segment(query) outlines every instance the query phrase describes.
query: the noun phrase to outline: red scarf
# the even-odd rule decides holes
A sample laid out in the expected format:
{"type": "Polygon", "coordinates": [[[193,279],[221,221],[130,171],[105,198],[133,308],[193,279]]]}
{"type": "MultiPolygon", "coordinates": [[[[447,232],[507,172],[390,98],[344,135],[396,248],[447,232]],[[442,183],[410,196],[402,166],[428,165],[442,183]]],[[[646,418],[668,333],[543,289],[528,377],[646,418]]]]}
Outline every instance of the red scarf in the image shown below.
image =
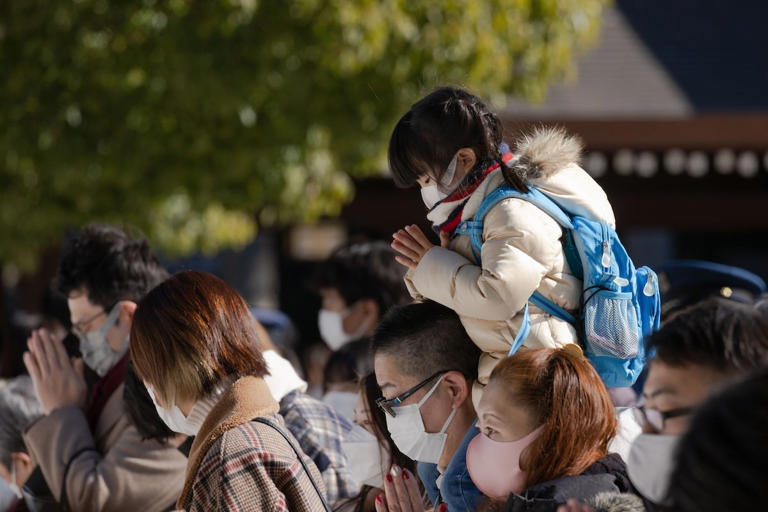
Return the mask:
{"type": "Polygon", "coordinates": [[[87,419],[93,433],[94,432],[98,421],[108,401],[112,395],[123,382],[127,369],[128,362],[130,361],[129,353],[126,353],[117,364],[114,365],[105,376],[95,383],[88,401],[86,412],[87,419]]]}
{"type": "MultiPolygon", "coordinates": [[[[445,204],[454,202],[458,203],[457,207],[453,210],[444,222],[435,228],[438,232],[446,232],[451,236],[461,222],[463,211],[467,200],[480,185],[489,174],[499,168],[500,164],[496,162],[480,172],[470,172],[462,184],[450,195],[437,204],[445,204]]],[[[514,155],[508,152],[503,155],[502,159],[505,164],[512,160],[514,155]]]]}

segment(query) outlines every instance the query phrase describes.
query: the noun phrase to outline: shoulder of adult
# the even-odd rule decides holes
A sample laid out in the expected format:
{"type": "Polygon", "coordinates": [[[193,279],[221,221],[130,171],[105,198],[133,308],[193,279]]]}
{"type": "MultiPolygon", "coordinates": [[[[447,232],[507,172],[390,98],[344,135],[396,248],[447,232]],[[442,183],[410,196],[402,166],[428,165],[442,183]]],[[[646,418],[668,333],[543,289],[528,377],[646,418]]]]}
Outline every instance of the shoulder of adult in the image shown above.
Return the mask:
{"type": "Polygon", "coordinates": [[[610,453],[594,463],[583,472],[582,475],[594,475],[607,474],[611,475],[615,478],[615,482],[620,492],[628,492],[631,488],[631,486],[627,470],[626,464],[620,455],[616,453],[610,453]]]}
{"type": "MultiPolygon", "coordinates": [[[[260,458],[262,456],[295,459],[295,454],[289,444],[275,428],[260,422],[253,420],[233,427],[224,432],[220,437],[211,447],[208,452],[217,447],[220,455],[224,458],[247,451],[253,456],[260,458]]],[[[284,420],[279,414],[270,414],[262,418],[288,433],[284,420]]]]}
{"type": "Polygon", "coordinates": [[[340,436],[352,428],[347,419],[340,415],[330,406],[324,402],[313,397],[301,391],[294,391],[285,396],[280,402],[280,414],[286,419],[286,423],[290,427],[288,418],[292,419],[299,417],[305,422],[316,427],[320,427],[326,430],[336,431],[340,436]]]}
{"type": "Polygon", "coordinates": [[[111,395],[106,402],[98,418],[94,432],[94,438],[97,443],[104,442],[109,446],[111,438],[117,433],[125,430],[133,425],[129,415],[125,406],[124,395],[124,384],[120,384],[111,395]]]}

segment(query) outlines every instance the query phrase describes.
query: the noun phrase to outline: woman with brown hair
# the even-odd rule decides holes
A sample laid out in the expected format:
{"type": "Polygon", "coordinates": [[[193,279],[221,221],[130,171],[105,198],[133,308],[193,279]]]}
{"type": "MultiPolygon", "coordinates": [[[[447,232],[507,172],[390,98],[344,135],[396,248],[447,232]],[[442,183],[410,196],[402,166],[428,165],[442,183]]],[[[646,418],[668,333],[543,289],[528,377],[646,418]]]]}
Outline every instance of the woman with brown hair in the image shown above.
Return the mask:
{"type": "Polygon", "coordinates": [[[500,362],[494,370],[478,407],[478,426],[482,432],[470,443],[467,455],[467,465],[470,476],[479,489],[495,503],[506,503],[504,510],[553,510],[571,498],[587,501],[602,492],[627,492],[630,488],[625,465],[619,455],[607,453],[609,444],[617,433],[617,420],[610,397],[598,375],[576,345],[567,345],[561,349],[543,349],[522,351],[500,362]]]}
{"type": "Polygon", "coordinates": [[[311,460],[303,453],[277,413],[279,409],[263,378],[268,369],[260,351],[255,323],[245,302],[229,285],[211,274],[188,271],[177,274],[155,288],[139,304],[134,316],[131,334],[131,354],[137,375],[143,380],[160,416],[172,431],[196,436],[190,452],[185,484],[176,507],[187,510],[229,510],[312,511],[329,510],[323,495],[324,489],[319,472],[311,460]]]}

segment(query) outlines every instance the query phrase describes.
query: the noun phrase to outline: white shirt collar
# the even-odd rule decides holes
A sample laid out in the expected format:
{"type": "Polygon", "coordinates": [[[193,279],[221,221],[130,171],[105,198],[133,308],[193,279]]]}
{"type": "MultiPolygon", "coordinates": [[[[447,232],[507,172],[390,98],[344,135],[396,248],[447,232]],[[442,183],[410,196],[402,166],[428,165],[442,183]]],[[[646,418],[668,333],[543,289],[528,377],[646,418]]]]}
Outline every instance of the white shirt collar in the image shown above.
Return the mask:
{"type": "Polygon", "coordinates": [[[288,394],[294,391],[299,390],[306,393],[307,388],[307,384],[298,374],[290,362],[281,356],[274,350],[268,350],[263,352],[263,356],[267,364],[270,375],[265,376],[264,379],[274,399],[279,402],[288,394]]]}

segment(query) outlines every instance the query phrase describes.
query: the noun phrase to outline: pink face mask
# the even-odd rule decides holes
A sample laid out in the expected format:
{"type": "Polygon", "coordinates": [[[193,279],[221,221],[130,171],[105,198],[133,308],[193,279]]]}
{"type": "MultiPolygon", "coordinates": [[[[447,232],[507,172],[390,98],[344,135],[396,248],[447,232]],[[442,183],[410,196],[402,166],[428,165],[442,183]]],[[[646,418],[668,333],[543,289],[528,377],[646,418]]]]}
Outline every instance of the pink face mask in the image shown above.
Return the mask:
{"type": "Polygon", "coordinates": [[[518,441],[502,442],[492,440],[484,434],[478,434],[469,444],[466,457],[467,466],[470,477],[480,491],[491,499],[506,500],[510,493],[521,493],[524,489],[526,477],[526,473],[520,469],[519,463],[521,454],[539,435],[543,427],[542,425],[518,441]]]}

